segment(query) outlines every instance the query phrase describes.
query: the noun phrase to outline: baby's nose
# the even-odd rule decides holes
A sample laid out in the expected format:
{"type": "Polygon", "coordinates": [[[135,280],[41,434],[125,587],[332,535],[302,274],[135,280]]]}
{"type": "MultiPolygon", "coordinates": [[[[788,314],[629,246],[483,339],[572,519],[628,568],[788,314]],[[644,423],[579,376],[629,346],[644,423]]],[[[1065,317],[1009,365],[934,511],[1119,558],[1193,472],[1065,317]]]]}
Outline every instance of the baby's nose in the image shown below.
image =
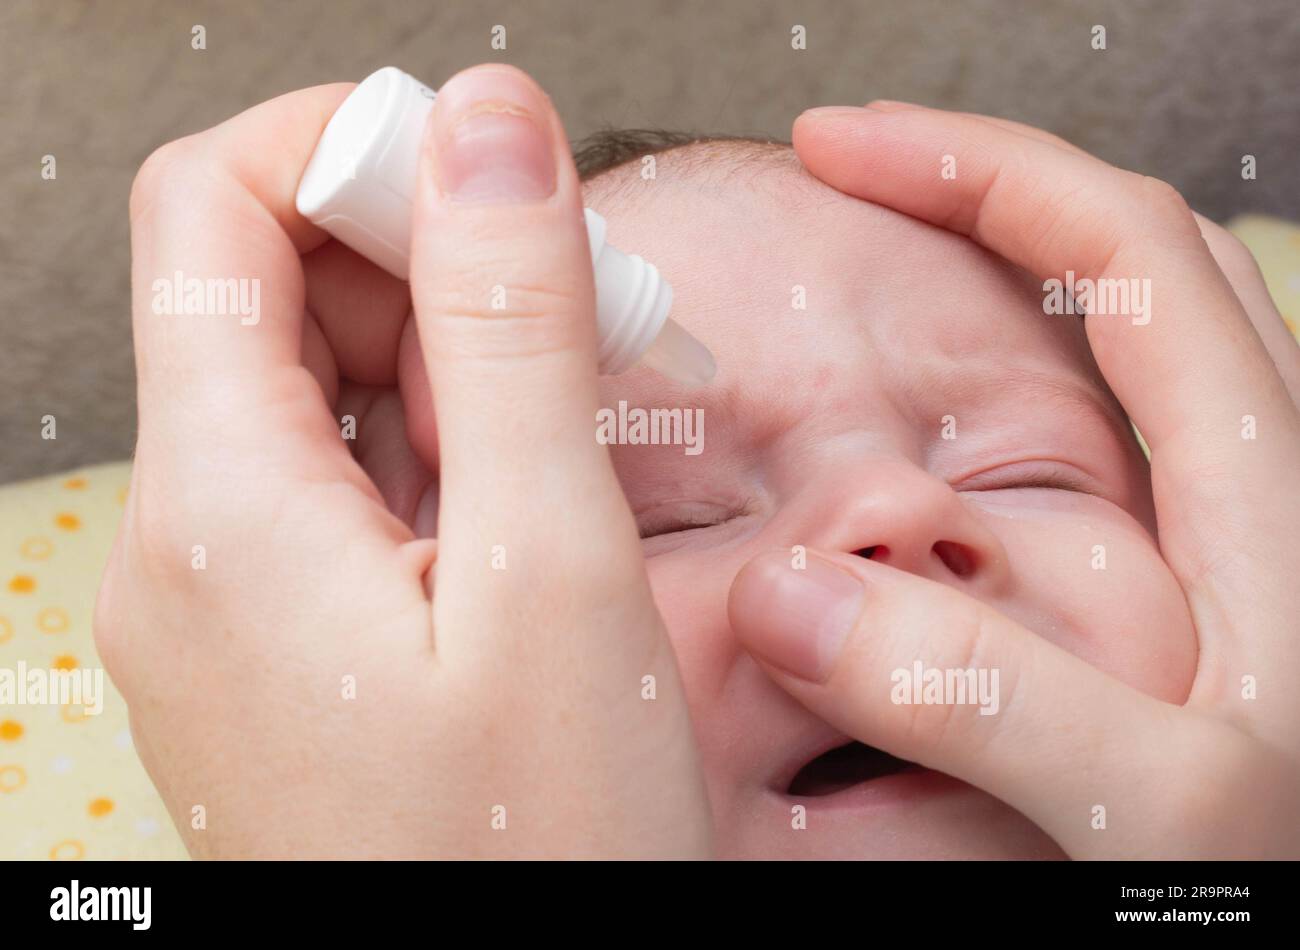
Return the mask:
{"type": "Polygon", "coordinates": [[[814,496],[805,511],[806,529],[819,538],[807,542],[819,548],[849,552],[936,581],[993,587],[1006,579],[1007,554],[1000,540],[961,499],[947,483],[907,461],[892,461],[835,473],[807,488],[814,496]]]}

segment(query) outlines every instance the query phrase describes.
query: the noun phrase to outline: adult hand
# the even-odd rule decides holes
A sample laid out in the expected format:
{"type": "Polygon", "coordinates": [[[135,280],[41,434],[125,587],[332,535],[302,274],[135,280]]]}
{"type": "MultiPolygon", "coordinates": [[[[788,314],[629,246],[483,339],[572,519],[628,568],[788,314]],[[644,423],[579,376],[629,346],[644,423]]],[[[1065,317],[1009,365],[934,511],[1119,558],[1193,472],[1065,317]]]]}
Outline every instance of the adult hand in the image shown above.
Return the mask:
{"type": "Polygon", "coordinates": [[[636,528],[593,422],[598,404],[592,271],[576,173],[559,120],[545,94],[518,69],[490,65],[460,73],[442,88],[427,129],[414,222],[411,290],[336,243],[294,211],[295,187],[325,123],[352,87],[331,85],[289,94],[157,151],[140,171],[131,196],[135,346],[139,379],[139,437],[127,508],[101,590],[94,623],[100,652],[129,705],[137,749],[195,856],[702,856],[710,849],[710,816],[675,661],[648,586],[636,528]],[[403,430],[413,410],[397,396],[399,342],[411,303],[437,409],[440,485],[402,482],[418,454],[403,430]],[[156,313],[157,280],[253,280],[261,297],[258,317],[156,313]],[[440,491],[436,541],[413,530],[440,491]],[[358,440],[341,438],[339,412],[358,414],[358,440]],[[505,309],[493,309],[495,286],[505,288],[505,309]]]}
{"type": "Polygon", "coordinates": [[[858,557],[810,551],[806,571],[792,570],[788,553],[759,556],[743,568],[731,590],[730,611],[734,629],[779,685],[817,714],[863,742],[967,781],[1019,809],[1074,857],[1300,857],[1300,693],[1291,682],[1300,670],[1300,589],[1295,579],[1300,513],[1294,482],[1300,467],[1300,359],[1244,249],[1193,213],[1169,185],[1114,168],[1045,133],[1012,123],[891,103],[811,111],[796,120],[793,145],[807,169],[834,188],[960,233],[1042,278],[1150,278],[1151,322],[1087,315],[1086,332],[1101,371],[1149,444],[1161,552],[1185,592],[1199,639],[1200,663],[1185,706],[1165,704],[1114,679],[987,606],[951,588],[858,557]],[[919,660],[932,669],[999,669],[1002,689],[999,714],[985,717],[976,705],[894,705],[890,672],[919,660]],[[939,177],[945,154],[955,158],[956,178],[939,177]],[[1094,823],[1096,805],[1106,808],[1105,831],[1094,823]],[[1242,437],[1247,415],[1253,418],[1255,438],[1242,437]]]}

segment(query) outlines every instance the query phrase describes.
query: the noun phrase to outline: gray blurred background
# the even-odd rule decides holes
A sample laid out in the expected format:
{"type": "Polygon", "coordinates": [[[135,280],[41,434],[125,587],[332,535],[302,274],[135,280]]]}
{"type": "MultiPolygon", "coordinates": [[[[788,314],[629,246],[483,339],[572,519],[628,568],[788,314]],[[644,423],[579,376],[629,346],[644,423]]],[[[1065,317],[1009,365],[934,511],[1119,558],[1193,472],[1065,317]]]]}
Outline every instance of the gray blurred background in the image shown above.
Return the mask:
{"type": "Polygon", "coordinates": [[[135,170],[156,145],[215,124],[252,104],[301,86],[361,78],[381,65],[396,64],[435,86],[460,68],[492,59],[512,62],[536,76],[555,100],[574,139],[602,126],[656,126],[695,131],[788,135],[791,121],[804,107],[891,98],[1010,117],[1054,131],[1114,163],[1169,180],[1201,211],[1220,220],[1251,210],[1300,220],[1300,2],[1296,0],[1070,0],[749,0],[537,0],[511,3],[488,0],[291,2],[128,0],[9,0],[0,7],[0,195],[0,483],[131,454],[135,420],[128,294],[127,196],[135,170]],[[1242,181],[1239,162],[1247,152],[1258,159],[1258,181],[1242,181]],[[44,414],[58,418],[58,440],[40,439],[44,414]],[[791,50],[791,27],[806,26],[808,49],[791,50]],[[1107,50],[1090,47],[1092,25],[1106,25],[1107,50]],[[192,25],[206,26],[207,50],[191,49],[192,25]],[[41,159],[56,155],[57,180],[41,180],[41,159]],[[491,29],[506,26],[507,50],[491,50],[491,29]]]}

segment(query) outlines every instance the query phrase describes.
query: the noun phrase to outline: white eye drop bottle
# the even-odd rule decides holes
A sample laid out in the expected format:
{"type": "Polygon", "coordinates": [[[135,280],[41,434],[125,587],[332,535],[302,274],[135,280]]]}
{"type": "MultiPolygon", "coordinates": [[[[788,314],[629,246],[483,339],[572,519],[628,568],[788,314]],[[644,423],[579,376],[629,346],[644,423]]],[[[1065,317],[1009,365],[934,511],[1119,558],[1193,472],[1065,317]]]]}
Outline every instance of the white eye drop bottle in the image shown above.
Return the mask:
{"type": "MultiPolygon", "coordinates": [[[[437,93],[396,67],[384,67],[366,78],[341,105],[326,127],[299,184],[295,204],[301,214],[362,255],[403,280],[409,279],[409,251],[413,202],[418,174],[418,157],[426,121],[437,93]]],[[[626,254],[605,242],[605,220],[589,208],[585,212],[595,279],[600,373],[617,374],[642,363],[684,384],[701,385],[713,378],[716,368],[711,353],[668,315],[674,294],[655,266],[639,256],[626,254]]]]}

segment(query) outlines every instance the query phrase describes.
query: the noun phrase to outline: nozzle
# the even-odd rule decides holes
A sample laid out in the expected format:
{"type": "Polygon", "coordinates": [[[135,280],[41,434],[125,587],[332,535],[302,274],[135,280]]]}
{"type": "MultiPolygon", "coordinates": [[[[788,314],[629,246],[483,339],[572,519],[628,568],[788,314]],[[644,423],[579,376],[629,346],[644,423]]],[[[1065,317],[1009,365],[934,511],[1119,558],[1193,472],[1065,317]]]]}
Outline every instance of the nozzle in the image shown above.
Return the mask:
{"type": "Polygon", "coordinates": [[[702,386],[711,381],[716,373],[716,364],[710,351],[687,331],[672,319],[666,319],[659,334],[641,357],[640,362],[678,382],[691,386],[702,386]]]}

